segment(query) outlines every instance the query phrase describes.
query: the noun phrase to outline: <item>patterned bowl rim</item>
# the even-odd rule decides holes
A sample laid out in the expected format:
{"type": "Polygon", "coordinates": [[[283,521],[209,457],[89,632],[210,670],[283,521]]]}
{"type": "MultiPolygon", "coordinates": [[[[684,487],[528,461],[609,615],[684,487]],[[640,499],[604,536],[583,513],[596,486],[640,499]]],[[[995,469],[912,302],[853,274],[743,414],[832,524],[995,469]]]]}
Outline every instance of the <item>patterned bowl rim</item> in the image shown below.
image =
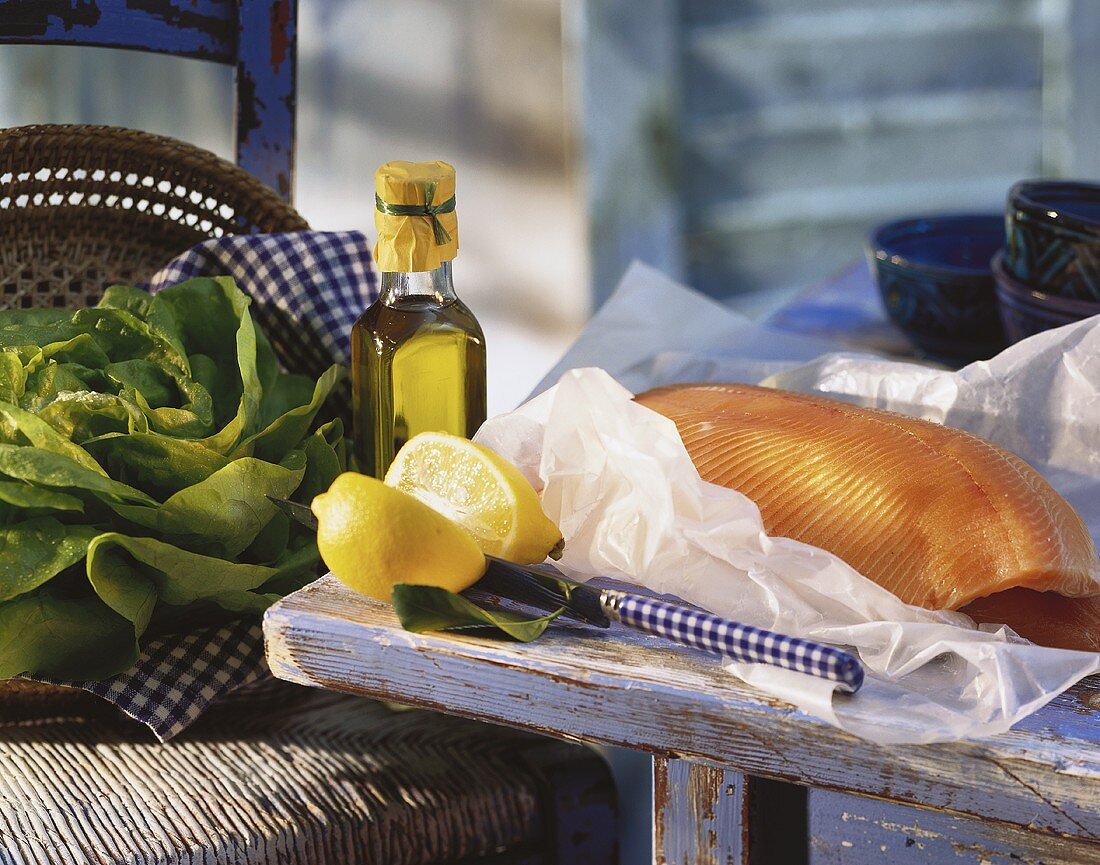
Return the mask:
{"type": "Polygon", "coordinates": [[[1100,235],[1100,219],[1092,220],[1060,209],[1060,200],[1064,202],[1066,195],[1075,194],[1077,200],[1090,200],[1100,205],[1100,184],[1084,181],[1041,179],[1030,179],[1017,182],[1011,188],[1008,195],[1007,217],[1013,221],[1017,210],[1033,218],[1036,222],[1054,227],[1063,227],[1079,232],[1100,235]],[[1055,196],[1054,200],[1042,200],[1043,196],[1055,196]]]}
{"type": "Polygon", "coordinates": [[[1034,308],[1082,317],[1089,317],[1100,314],[1100,302],[1094,302],[1048,294],[1023,283],[1011,275],[1004,266],[1004,250],[995,255],[991,264],[998,295],[1004,295],[1006,300],[1015,301],[1034,308]]]}
{"type": "MultiPolygon", "coordinates": [[[[1003,214],[984,212],[968,212],[964,213],[946,213],[900,219],[876,226],[867,237],[866,246],[868,254],[874,261],[916,274],[921,273],[956,279],[973,279],[989,282],[992,276],[990,267],[956,265],[945,263],[932,264],[911,259],[902,254],[891,250],[891,241],[899,236],[910,237],[916,234],[930,234],[929,227],[940,230],[949,229],[953,225],[978,222],[995,224],[1003,231],[1003,214]]],[[[968,232],[954,232],[961,237],[968,232]]]]}

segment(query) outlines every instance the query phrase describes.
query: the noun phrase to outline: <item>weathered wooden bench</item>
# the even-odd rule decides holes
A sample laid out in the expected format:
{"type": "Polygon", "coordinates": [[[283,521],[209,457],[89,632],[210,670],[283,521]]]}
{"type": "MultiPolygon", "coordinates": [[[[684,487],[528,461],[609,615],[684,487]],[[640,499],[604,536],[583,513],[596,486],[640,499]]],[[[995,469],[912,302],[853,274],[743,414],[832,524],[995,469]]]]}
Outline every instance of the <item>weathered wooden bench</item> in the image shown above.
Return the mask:
{"type": "Polygon", "coordinates": [[[275,676],[302,684],[367,695],[566,738],[642,749],[653,754],[655,858],[658,863],[918,863],[1100,863],[1100,681],[1086,680],[1007,733],[993,738],[947,745],[881,747],[853,737],[748,688],[723,671],[715,658],[616,627],[606,631],[571,623],[556,623],[537,641],[526,645],[456,634],[411,634],[400,629],[390,606],[356,595],[329,576],[275,604],[264,619],[268,658],[275,676]]]}

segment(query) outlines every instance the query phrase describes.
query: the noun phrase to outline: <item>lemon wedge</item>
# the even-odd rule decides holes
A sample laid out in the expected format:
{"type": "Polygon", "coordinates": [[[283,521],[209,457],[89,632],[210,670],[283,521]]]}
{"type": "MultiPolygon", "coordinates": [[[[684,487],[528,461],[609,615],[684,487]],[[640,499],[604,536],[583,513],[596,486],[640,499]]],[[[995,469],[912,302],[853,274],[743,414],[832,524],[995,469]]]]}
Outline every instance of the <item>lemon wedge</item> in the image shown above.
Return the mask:
{"type": "Polygon", "coordinates": [[[486,565],[485,558],[468,532],[416,499],[374,478],[347,471],[337,477],[328,491],[313,498],[311,508],[318,520],[317,545],[322,558],[335,577],[355,591],[385,601],[390,601],[393,585],[398,582],[437,586],[457,593],[468,588],[483,575],[486,565]]]}
{"type": "Polygon", "coordinates": [[[482,552],[522,564],[541,563],[548,556],[559,558],[564,544],[560,530],[543,512],[536,492],[516,467],[491,450],[460,437],[443,433],[422,433],[409,440],[399,452],[384,478],[386,484],[407,493],[463,527],[472,535],[482,552]]]}

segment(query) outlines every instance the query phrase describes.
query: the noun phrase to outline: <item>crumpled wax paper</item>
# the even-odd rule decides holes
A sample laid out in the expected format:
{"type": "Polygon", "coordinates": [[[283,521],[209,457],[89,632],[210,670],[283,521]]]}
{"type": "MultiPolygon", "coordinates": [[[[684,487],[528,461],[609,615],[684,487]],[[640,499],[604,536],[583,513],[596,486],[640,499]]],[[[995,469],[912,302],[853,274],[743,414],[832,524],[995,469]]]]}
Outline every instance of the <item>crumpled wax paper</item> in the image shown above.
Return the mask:
{"type": "Polygon", "coordinates": [[[671,594],[737,621],[854,648],[868,672],[865,686],[854,698],[834,694],[829,682],[764,665],[727,664],[731,674],[849,732],[882,744],[946,741],[999,734],[1089,673],[1100,671],[1100,654],[1036,647],[1004,628],[976,625],[962,613],[930,611],[908,605],[831,554],[798,542],[765,535],[757,508],[743,494],[701,481],[671,421],[631,401],[632,392],[663,384],[704,380],[761,383],[904,412],[975,432],[1017,453],[1041,471],[1081,512],[1095,538],[1100,534],[1100,317],[1037,335],[994,358],[954,373],[865,355],[829,353],[833,345],[759,326],[644,266],[636,265],[542,386],[557,383],[522,407],[486,423],[477,439],[515,462],[542,492],[543,507],[568,539],[562,569],[579,580],[600,574],[671,594]]]}

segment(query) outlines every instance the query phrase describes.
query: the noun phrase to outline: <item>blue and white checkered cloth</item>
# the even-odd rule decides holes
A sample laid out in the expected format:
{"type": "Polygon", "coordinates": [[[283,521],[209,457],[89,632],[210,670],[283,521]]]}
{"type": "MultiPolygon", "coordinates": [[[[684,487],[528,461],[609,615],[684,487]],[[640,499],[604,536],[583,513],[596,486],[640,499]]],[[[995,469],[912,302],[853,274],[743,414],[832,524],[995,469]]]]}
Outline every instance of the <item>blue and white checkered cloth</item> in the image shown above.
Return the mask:
{"type": "Polygon", "coordinates": [[[173,260],[156,274],[148,286],[152,292],[197,276],[233,276],[241,290],[253,298],[252,314],[259,327],[265,332],[286,369],[316,378],[335,361],[346,365],[350,359],[350,331],[356,319],[378,296],[378,285],[367,238],[361,232],[302,232],[281,234],[229,236],[205,242],[173,260]]]}
{"type": "Polygon", "coordinates": [[[63,681],[36,677],[35,681],[82,689],[102,698],[130,717],[148,726],[160,742],[167,741],[195,721],[212,702],[241,687],[268,677],[260,623],[242,619],[224,626],[201,629],[180,635],[170,635],[147,644],[136,664],[122,674],[100,681],[63,681]]]}
{"type": "MultiPolygon", "coordinates": [[[[334,362],[346,364],[350,359],[350,330],[359,314],[378,297],[378,284],[367,239],[361,232],[303,232],[282,234],[229,236],[205,242],[176,258],[155,275],[149,286],[152,292],[196,276],[232,276],[241,290],[253,298],[252,318],[266,334],[285,369],[317,377],[334,362]]],[[[194,722],[210,704],[234,690],[269,676],[264,656],[261,626],[256,621],[242,620],[229,625],[169,636],[147,644],[136,666],[117,676],[98,682],[62,682],[46,679],[38,681],[80,688],[105,699],[126,714],[149,727],[161,742],[169,739],[194,722]]]]}

